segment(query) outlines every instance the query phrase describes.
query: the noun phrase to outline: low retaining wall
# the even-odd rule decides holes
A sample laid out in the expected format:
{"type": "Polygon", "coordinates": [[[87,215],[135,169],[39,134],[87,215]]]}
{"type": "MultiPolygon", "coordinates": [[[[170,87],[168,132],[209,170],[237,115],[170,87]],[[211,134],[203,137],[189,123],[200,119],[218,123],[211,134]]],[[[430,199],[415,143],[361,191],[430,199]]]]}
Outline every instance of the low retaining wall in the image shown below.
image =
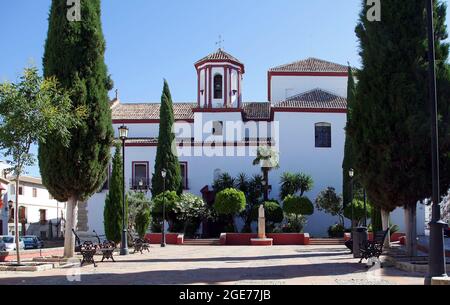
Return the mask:
{"type": "MultiPolygon", "coordinates": [[[[273,245],[309,245],[309,240],[310,238],[308,233],[273,233],[271,234],[267,234],[267,238],[273,239],[273,245]]],[[[257,238],[257,233],[222,233],[220,239],[221,245],[251,245],[251,239],[257,238]]]]}
{"type": "MultiPolygon", "coordinates": [[[[165,234],[166,244],[173,245],[182,245],[184,242],[184,236],[183,234],[173,233],[167,233],[165,234]]],[[[149,233],[145,235],[145,237],[150,243],[151,244],[161,244],[162,237],[162,233],[149,233]]]]}
{"type": "MultiPolygon", "coordinates": [[[[407,236],[406,235],[405,233],[395,233],[391,235],[391,237],[390,241],[393,242],[402,242],[403,237],[407,236]]],[[[351,233],[345,233],[344,236],[344,240],[346,241],[350,240],[351,236],[351,233]]],[[[372,240],[373,238],[373,233],[369,232],[368,235],[369,240],[372,240]]]]}
{"type": "MultiPolygon", "coordinates": [[[[22,260],[28,260],[39,257],[60,256],[64,256],[64,248],[59,248],[40,249],[30,250],[21,250],[20,252],[20,256],[22,260]]],[[[6,262],[15,261],[16,259],[16,253],[15,251],[11,251],[9,252],[1,252],[0,255],[0,262],[6,262]]]]}

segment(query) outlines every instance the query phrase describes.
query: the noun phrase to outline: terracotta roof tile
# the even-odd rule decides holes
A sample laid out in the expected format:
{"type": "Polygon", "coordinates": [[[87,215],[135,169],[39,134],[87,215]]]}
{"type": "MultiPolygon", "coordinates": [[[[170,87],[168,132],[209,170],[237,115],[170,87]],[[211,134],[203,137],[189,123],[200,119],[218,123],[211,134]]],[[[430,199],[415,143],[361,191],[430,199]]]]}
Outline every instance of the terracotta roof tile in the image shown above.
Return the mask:
{"type": "Polygon", "coordinates": [[[258,102],[254,102],[252,103],[245,103],[243,104],[244,116],[244,120],[261,120],[270,119],[271,113],[271,107],[270,103],[264,102],[265,103],[258,102]]]}
{"type": "Polygon", "coordinates": [[[196,65],[202,62],[210,60],[228,60],[233,61],[242,65],[244,64],[238,60],[238,59],[221,49],[219,49],[215,52],[210,54],[196,62],[195,65],[196,65]]]}
{"type": "Polygon", "coordinates": [[[291,97],[284,101],[278,103],[273,107],[280,108],[298,108],[321,109],[347,109],[347,102],[346,98],[339,96],[321,89],[313,89],[313,90],[291,97]]]}
{"type": "Polygon", "coordinates": [[[348,72],[348,66],[334,63],[319,59],[315,58],[306,58],[308,59],[298,61],[291,63],[272,68],[269,72],[336,72],[343,73],[348,72]]]}
{"type": "MultiPolygon", "coordinates": [[[[160,113],[160,103],[153,103],[131,104],[122,103],[112,107],[112,116],[113,120],[133,119],[140,120],[142,119],[147,120],[158,120],[160,113]]],[[[194,115],[192,109],[198,106],[196,103],[174,103],[173,106],[174,110],[174,114],[175,120],[194,120],[194,115]]]]}

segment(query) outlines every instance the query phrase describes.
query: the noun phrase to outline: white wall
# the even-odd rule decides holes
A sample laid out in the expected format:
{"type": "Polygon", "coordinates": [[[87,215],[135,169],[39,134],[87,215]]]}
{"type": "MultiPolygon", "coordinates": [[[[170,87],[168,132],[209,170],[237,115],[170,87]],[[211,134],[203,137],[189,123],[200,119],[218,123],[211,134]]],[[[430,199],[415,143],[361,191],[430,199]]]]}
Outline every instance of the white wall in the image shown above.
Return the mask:
{"type": "Polygon", "coordinates": [[[286,98],[306,92],[318,88],[326,90],[343,97],[347,97],[347,87],[348,79],[347,77],[313,76],[272,76],[271,85],[271,102],[274,103],[286,100],[286,98]],[[288,96],[286,96],[286,91],[288,88],[288,96]]]}

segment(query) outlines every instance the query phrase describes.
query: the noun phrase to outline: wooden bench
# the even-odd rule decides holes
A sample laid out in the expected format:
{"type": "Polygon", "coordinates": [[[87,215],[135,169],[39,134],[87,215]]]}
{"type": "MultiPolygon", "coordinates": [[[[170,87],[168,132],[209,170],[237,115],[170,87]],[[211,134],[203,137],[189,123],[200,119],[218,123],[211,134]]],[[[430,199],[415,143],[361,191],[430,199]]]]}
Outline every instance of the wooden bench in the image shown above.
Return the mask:
{"type": "Polygon", "coordinates": [[[80,253],[82,256],[81,267],[85,264],[93,264],[95,268],[96,266],[97,268],[96,262],[95,264],[94,256],[97,252],[97,245],[96,245],[89,241],[85,241],[81,246],[80,249],[80,253]]]}
{"type": "Polygon", "coordinates": [[[140,252],[142,255],[144,250],[150,252],[150,243],[148,240],[139,238],[135,238],[137,239],[134,239],[134,253],[140,252]]]}
{"type": "Polygon", "coordinates": [[[100,251],[102,255],[102,259],[101,262],[104,262],[105,258],[107,260],[111,260],[114,262],[115,262],[114,257],[114,252],[116,249],[116,244],[113,242],[108,241],[104,241],[103,243],[99,245],[98,250],[99,251],[100,251]]]}

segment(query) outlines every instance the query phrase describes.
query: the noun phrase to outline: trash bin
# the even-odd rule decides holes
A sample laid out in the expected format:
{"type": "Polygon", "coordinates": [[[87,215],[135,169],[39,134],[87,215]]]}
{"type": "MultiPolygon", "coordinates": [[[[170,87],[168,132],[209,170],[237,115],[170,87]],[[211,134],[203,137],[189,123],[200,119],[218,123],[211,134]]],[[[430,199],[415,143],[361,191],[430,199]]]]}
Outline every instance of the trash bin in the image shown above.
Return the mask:
{"type": "Polygon", "coordinates": [[[360,248],[363,243],[368,240],[368,234],[367,227],[357,227],[353,229],[353,252],[354,258],[359,258],[361,257],[360,252],[360,248]]]}

